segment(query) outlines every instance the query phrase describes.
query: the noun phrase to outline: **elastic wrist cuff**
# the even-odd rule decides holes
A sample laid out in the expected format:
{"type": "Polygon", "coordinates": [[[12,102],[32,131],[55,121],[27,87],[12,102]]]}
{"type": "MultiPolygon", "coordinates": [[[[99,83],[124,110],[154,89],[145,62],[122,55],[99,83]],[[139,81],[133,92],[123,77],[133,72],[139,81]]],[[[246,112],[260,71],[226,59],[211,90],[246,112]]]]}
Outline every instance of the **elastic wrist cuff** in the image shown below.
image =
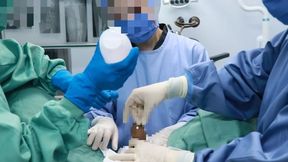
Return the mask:
{"type": "Polygon", "coordinates": [[[187,80],[185,76],[179,76],[181,77],[174,78],[170,78],[168,81],[168,89],[167,98],[177,97],[181,97],[183,98],[187,95],[188,85],[187,80]]]}

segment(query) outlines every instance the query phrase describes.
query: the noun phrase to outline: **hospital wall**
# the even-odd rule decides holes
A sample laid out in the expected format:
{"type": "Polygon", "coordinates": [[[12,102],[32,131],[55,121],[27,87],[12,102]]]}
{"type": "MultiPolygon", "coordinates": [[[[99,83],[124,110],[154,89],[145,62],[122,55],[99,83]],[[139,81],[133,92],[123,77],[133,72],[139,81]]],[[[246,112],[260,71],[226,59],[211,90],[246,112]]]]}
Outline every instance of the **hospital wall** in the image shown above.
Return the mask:
{"type": "MultiPolygon", "coordinates": [[[[166,5],[162,5],[159,17],[159,21],[171,25],[174,31],[178,31],[180,29],[174,25],[174,21],[181,15],[187,22],[191,16],[195,16],[199,17],[201,21],[200,26],[196,28],[191,28],[183,30],[183,35],[197,39],[205,46],[208,51],[210,56],[225,52],[229,52],[232,56],[241,50],[248,49],[257,48],[257,38],[261,33],[262,15],[257,12],[247,12],[242,10],[237,0],[198,0],[198,2],[193,3],[189,6],[181,9],[172,8],[166,5]]],[[[62,25],[60,34],[41,34],[38,30],[38,24],[40,20],[39,14],[35,14],[35,25],[30,29],[9,30],[5,31],[7,38],[13,38],[24,44],[27,41],[41,45],[47,45],[55,46],[56,49],[63,49],[57,46],[66,41],[65,36],[65,27],[62,25]],[[31,30],[34,32],[31,34],[31,30]]],[[[83,47],[64,48],[69,54],[71,70],[74,74],[82,71],[89,61],[93,54],[95,46],[91,46],[97,40],[91,39],[89,43],[83,44],[83,47]]],[[[286,27],[276,20],[271,15],[271,20],[269,27],[270,32],[269,35],[270,38],[286,28],[286,27]]],[[[250,5],[262,5],[261,0],[244,0],[244,2],[250,5]]],[[[40,5],[39,1],[35,1],[35,13],[40,13],[40,5]]],[[[92,18],[91,14],[88,14],[88,27],[91,28],[92,18]]],[[[229,60],[227,59],[216,63],[218,67],[220,67],[229,60]]],[[[60,2],[60,15],[64,15],[63,6],[60,2]]],[[[89,5],[86,13],[90,13],[92,9],[89,5]]],[[[63,23],[63,16],[60,16],[60,22],[63,23]]],[[[87,0],[88,4],[90,4],[91,0],[87,0]]]]}
{"type": "MultiPolygon", "coordinates": [[[[198,2],[193,3],[189,6],[181,9],[172,8],[166,5],[162,6],[160,12],[159,21],[170,25],[175,32],[181,29],[174,25],[174,21],[181,15],[188,23],[189,18],[193,16],[199,17],[201,21],[200,26],[193,28],[184,29],[183,35],[197,39],[205,46],[208,51],[210,56],[224,52],[228,52],[232,55],[230,58],[241,50],[252,49],[257,47],[257,36],[261,35],[262,21],[262,15],[258,12],[247,12],[242,10],[237,0],[198,0],[198,2]]],[[[269,37],[272,38],[276,34],[287,28],[271,16],[269,27],[269,37]]],[[[245,3],[249,5],[263,5],[261,0],[244,0],[245,3]]],[[[219,67],[230,59],[226,59],[215,64],[219,67]]]]}

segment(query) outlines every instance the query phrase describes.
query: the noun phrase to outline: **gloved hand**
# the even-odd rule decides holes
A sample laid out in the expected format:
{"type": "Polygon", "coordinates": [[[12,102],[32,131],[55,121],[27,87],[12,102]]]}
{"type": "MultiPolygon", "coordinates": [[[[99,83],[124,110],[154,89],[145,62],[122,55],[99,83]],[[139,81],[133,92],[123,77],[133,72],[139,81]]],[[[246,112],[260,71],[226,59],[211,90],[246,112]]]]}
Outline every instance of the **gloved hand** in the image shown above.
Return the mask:
{"type": "Polygon", "coordinates": [[[185,97],[187,93],[188,87],[187,80],[185,76],[175,78],[171,78],[167,81],[162,82],[135,89],[132,92],[128,98],[126,102],[124,111],[123,116],[123,120],[126,124],[128,121],[129,115],[131,114],[138,125],[142,124],[143,125],[147,124],[148,117],[153,108],[155,107],[161,102],[166,99],[172,98],[175,97],[185,97]]]}
{"type": "Polygon", "coordinates": [[[98,94],[92,104],[92,107],[98,109],[102,108],[108,103],[112,101],[117,99],[119,95],[118,96],[118,92],[110,90],[105,90],[101,91],[99,95],[98,94]]]}
{"type": "Polygon", "coordinates": [[[96,47],[96,50],[92,59],[86,68],[83,73],[98,89],[105,90],[109,89],[110,90],[116,90],[122,87],[124,83],[131,74],[132,74],[137,63],[137,59],[139,54],[139,49],[136,47],[132,48],[128,56],[123,60],[117,63],[110,64],[106,64],[103,58],[99,46],[100,48],[99,41],[96,47]]]}
{"type": "Polygon", "coordinates": [[[117,63],[111,64],[106,64],[101,54],[99,47],[99,43],[98,43],[95,54],[83,73],[78,74],[74,76],[70,84],[66,93],[65,94],[65,98],[72,102],[85,112],[88,112],[91,106],[93,106],[95,99],[99,94],[100,91],[109,89],[110,90],[115,90],[121,87],[129,76],[131,75],[136,65],[138,56],[139,50],[138,48],[133,48],[125,59],[117,63]]]}
{"type": "Polygon", "coordinates": [[[135,144],[134,148],[130,148],[129,150],[122,154],[113,155],[109,157],[108,158],[115,161],[126,162],[124,161],[139,162],[192,162],[194,159],[194,153],[187,151],[176,149],[169,148],[148,143],[149,142],[139,141],[139,140],[135,142],[135,144]]]}
{"type": "Polygon", "coordinates": [[[87,145],[91,146],[92,144],[92,149],[95,150],[96,150],[99,148],[103,150],[106,150],[110,140],[111,140],[112,144],[112,148],[115,150],[117,150],[118,146],[118,130],[116,125],[112,118],[107,117],[103,117],[99,116],[100,117],[96,117],[92,122],[93,127],[92,127],[88,130],[88,134],[89,136],[87,140],[87,145]]]}
{"type": "Polygon", "coordinates": [[[187,123],[185,122],[181,122],[177,123],[171,126],[167,127],[163,129],[159,132],[151,136],[149,140],[150,143],[155,144],[161,146],[165,146],[166,148],[168,140],[168,139],[171,133],[177,129],[185,125],[187,123]]]}

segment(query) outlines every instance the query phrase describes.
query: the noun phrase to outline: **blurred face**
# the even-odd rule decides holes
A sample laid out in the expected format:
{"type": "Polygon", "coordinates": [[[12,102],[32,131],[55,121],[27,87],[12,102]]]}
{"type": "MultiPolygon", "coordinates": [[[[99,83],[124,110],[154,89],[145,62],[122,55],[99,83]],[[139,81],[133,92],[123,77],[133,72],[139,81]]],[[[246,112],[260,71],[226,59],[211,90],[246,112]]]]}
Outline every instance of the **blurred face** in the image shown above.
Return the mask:
{"type": "Polygon", "coordinates": [[[122,31],[126,33],[133,33],[138,32],[143,30],[141,28],[148,28],[152,21],[155,21],[157,16],[159,15],[155,16],[154,13],[155,7],[154,0],[100,0],[100,4],[101,10],[107,10],[109,23],[110,26],[120,26],[124,29],[122,31]]]}
{"type": "Polygon", "coordinates": [[[147,35],[148,32],[153,31],[158,27],[157,20],[158,15],[154,14],[155,10],[155,6],[158,6],[154,3],[161,0],[101,0],[99,2],[101,10],[107,10],[108,16],[108,26],[116,26],[121,27],[122,32],[127,34],[132,42],[141,42],[145,41],[147,36],[147,40],[152,34],[147,35]],[[144,35],[144,40],[137,39],[144,35]],[[135,39],[133,38],[138,37],[135,39]]]}
{"type": "Polygon", "coordinates": [[[100,5],[98,6],[102,9],[107,10],[109,17],[110,20],[134,20],[135,14],[146,14],[149,20],[155,20],[154,11],[155,3],[154,5],[154,0],[98,0],[100,5]]]}
{"type": "Polygon", "coordinates": [[[154,11],[154,0],[151,1],[147,0],[110,0],[112,1],[111,6],[108,6],[107,9],[109,14],[109,18],[112,20],[134,20],[136,14],[142,14],[147,16],[148,20],[155,20],[154,11]]]}

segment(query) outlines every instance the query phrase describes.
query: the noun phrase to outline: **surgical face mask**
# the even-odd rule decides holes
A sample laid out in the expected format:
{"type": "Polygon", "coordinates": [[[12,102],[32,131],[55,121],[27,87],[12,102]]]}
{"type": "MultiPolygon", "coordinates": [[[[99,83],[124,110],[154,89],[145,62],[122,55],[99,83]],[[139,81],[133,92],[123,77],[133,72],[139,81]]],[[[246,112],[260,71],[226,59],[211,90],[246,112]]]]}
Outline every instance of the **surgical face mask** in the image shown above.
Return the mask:
{"type": "Polygon", "coordinates": [[[263,0],[263,2],[266,7],[271,14],[273,16],[283,23],[283,24],[288,25],[288,8],[287,10],[288,5],[288,1],[286,0],[263,0]]]}
{"type": "Polygon", "coordinates": [[[114,26],[121,27],[122,33],[126,33],[129,38],[131,42],[136,43],[136,44],[145,42],[149,40],[154,34],[157,30],[158,26],[158,14],[160,6],[160,0],[105,0],[100,1],[102,7],[107,7],[109,20],[114,20],[114,26]]]}
{"type": "Polygon", "coordinates": [[[158,27],[158,23],[155,23],[157,22],[153,20],[149,20],[147,17],[147,14],[135,14],[134,20],[115,20],[115,26],[120,26],[123,33],[127,33],[127,35],[131,42],[136,43],[142,43],[147,41],[153,36],[156,31],[158,27]]]}

